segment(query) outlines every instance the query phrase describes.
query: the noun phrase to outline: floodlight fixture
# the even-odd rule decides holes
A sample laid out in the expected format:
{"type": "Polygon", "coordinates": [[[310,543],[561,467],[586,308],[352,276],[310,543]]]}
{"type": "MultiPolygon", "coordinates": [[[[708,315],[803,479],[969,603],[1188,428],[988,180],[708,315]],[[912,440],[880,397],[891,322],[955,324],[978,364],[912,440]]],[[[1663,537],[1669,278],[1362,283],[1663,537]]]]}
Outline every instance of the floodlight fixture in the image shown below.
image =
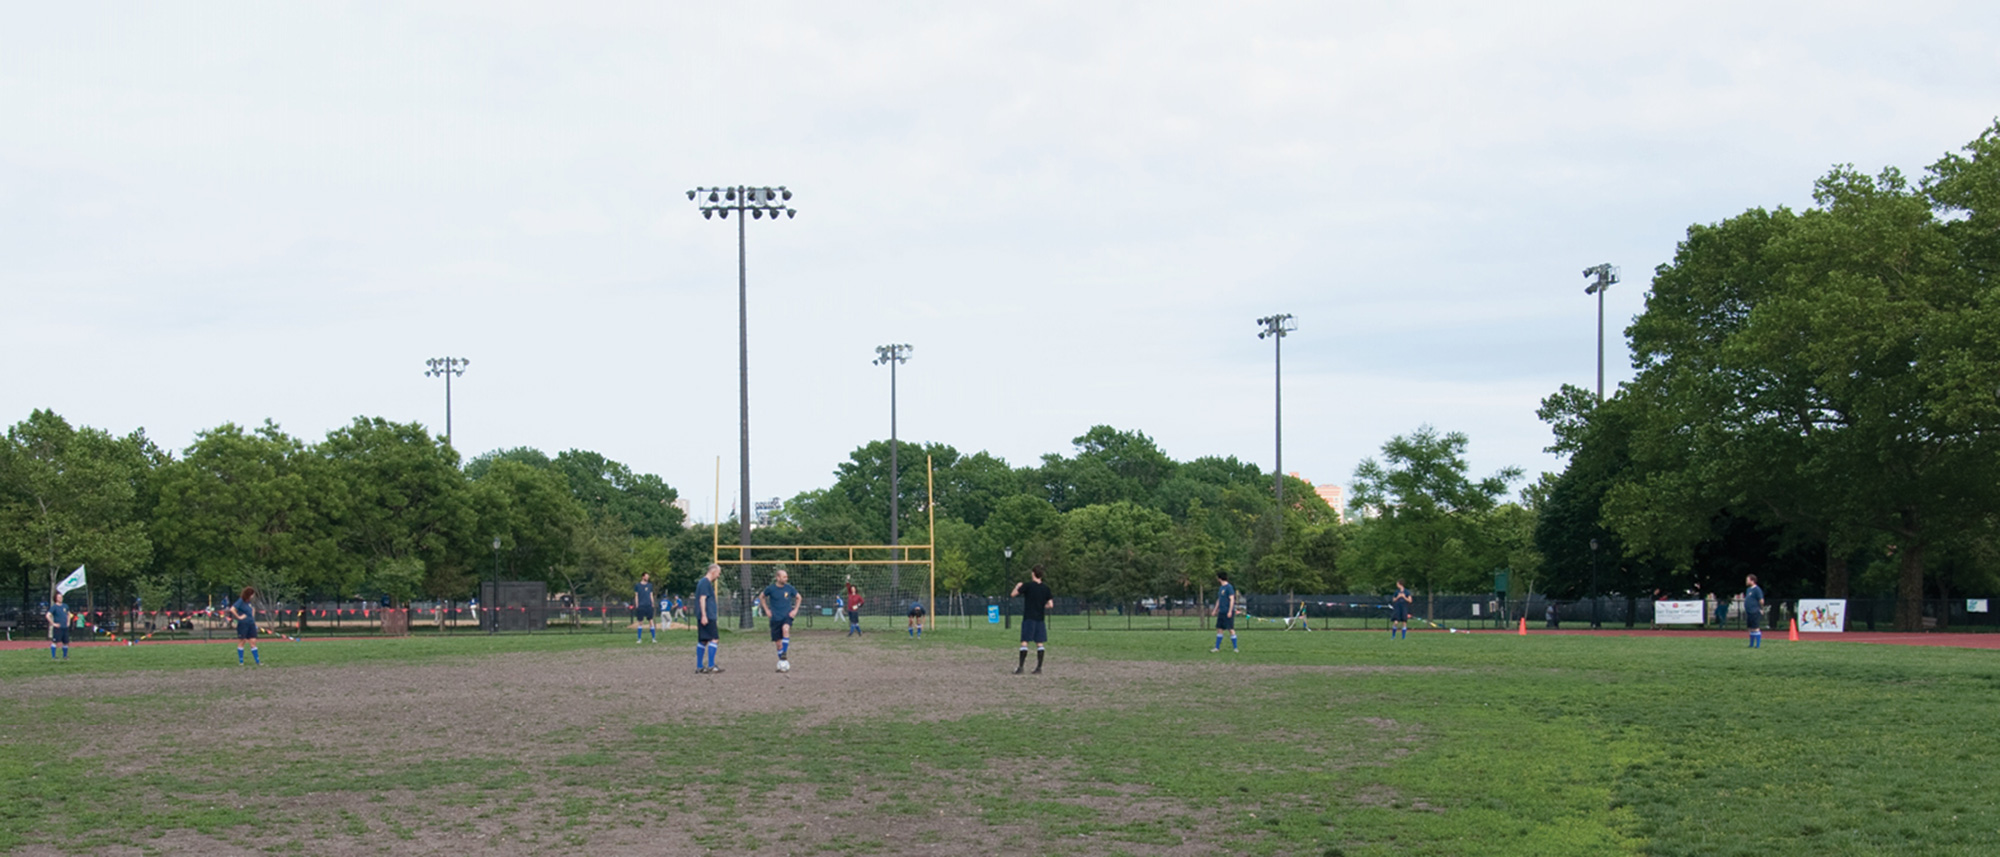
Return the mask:
{"type": "Polygon", "coordinates": [[[1274,481],[1274,495],[1277,505],[1275,536],[1278,541],[1282,541],[1283,525],[1282,411],[1282,338],[1298,329],[1294,315],[1287,313],[1279,313],[1257,319],[1257,323],[1264,328],[1257,334],[1260,340],[1268,338],[1273,339],[1275,376],[1274,395],[1275,410],[1274,419],[1275,458],[1274,481]]]}
{"type": "Polygon", "coordinates": [[[1619,267],[1607,263],[1602,263],[1583,270],[1583,276],[1594,279],[1592,283],[1585,288],[1585,295],[1595,294],[1598,298],[1597,359],[1597,398],[1601,402],[1604,397],[1604,297],[1610,286],[1619,282],[1619,267]]]}
{"type": "MultiPolygon", "coordinates": [[[[875,365],[889,365],[891,372],[891,456],[890,467],[891,483],[890,534],[891,560],[899,560],[901,555],[899,547],[900,489],[899,444],[897,429],[897,396],[896,365],[906,362],[913,346],[906,344],[891,344],[876,347],[877,358],[871,362],[875,365]]],[[[900,588],[900,564],[891,563],[892,578],[891,583],[892,594],[900,588]]]]}
{"type": "Polygon", "coordinates": [[[463,375],[470,359],[450,357],[427,359],[425,377],[443,377],[445,381],[446,395],[446,425],[445,442],[447,446],[451,446],[452,430],[452,406],[451,377],[463,375]]]}
{"type": "MultiPolygon", "coordinates": [[[[750,449],[747,334],[747,262],[745,221],[752,219],[777,219],[781,212],[790,220],[797,212],[788,205],[792,193],[785,186],[753,188],[746,186],[723,187],[697,187],[688,192],[690,201],[695,202],[706,220],[718,216],[727,221],[732,210],[738,214],[739,322],[740,492],[743,504],[750,503],[750,449]]],[[[751,565],[745,561],[739,565],[739,585],[743,594],[739,619],[741,628],[751,627],[751,565]]],[[[751,517],[747,509],[738,518],[740,559],[748,560],[751,544],[751,517]]]]}

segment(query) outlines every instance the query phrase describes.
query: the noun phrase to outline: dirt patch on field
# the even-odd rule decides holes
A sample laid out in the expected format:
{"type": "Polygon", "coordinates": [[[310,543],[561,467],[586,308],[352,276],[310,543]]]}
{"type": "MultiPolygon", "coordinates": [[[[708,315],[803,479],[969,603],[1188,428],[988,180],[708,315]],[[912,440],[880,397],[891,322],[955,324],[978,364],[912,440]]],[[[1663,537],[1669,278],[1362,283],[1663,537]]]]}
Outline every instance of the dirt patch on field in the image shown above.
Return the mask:
{"type": "MultiPolygon", "coordinates": [[[[1227,838],[1216,808],[1192,808],[1141,784],[1092,782],[1061,761],[995,758],[972,768],[911,764],[907,773],[881,784],[824,788],[713,762],[713,752],[661,757],[652,746],[696,732],[747,758],[768,744],[775,753],[838,755],[838,730],[855,724],[932,723],[991,713],[1036,717],[1243,693],[1281,677],[1417,671],[1378,667],[1268,667],[1222,661],[1172,664],[1049,657],[1043,675],[1014,675],[1014,652],[916,646],[806,633],[793,646],[791,672],[777,674],[769,645],[731,639],[724,647],[720,675],[695,675],[690,645],[624,643],[578,652],[498,655],[449,663],[249,668],[33,679],[0,688],[0,699],[109,698],[75,737],[107,773],[148,784],[162,803],[223,802],[275,821],[194,833],[185,829],[135,830],[100,853],[233,854],[280,852],[528,855],[556,848],[671,854],[718,853],[1007,854],[1050,851],[1212,854],[1227,838]]],[[[1362,723],[1355,731],[1371,748],[1396,756],[1408,753],[1415,731],[1392,721],[1362,723]]],[[[33,855],[75,852],[43,843],[18,852],[33,855]]]]}

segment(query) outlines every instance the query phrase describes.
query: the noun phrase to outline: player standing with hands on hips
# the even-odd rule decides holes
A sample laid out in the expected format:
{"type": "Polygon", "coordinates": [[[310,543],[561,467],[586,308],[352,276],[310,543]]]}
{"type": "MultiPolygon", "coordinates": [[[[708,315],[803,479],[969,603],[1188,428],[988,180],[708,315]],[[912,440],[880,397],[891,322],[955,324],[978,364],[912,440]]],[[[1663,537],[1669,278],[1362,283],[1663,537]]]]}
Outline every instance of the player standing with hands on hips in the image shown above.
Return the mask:
{"type": "Polygon", "coordinates": [[[239,665],[244,664],[244,643],[248,642],[251,659],[255,665],[262,666],[257,646],[258,631],[255,619],[255,611],[251,603],[257,592],[253,587],[245,587],[241,592],[240,597],[235,603],[225,608],[223,616],[227,619],[234,619],[237,625],[238,655],[239,665]]]}
{"type": "Polygon", "coordinates": [[[1216,640],[1211,653],[1220,652],[1224,631],[1228,632],[1232,653],[1239,651],[1237,637],[1234,626],[1234,620],[1236,604],[1236,593],[1229,581],[1227,571],[1222,571],[1216,575],[1219,584],[1215,616],[1216,640]]]}
{"type": "Polygon", "coordinates": [[[719,644],[718,613],[719,609],[716,596],[715,582],[719,577],[721,569],[718,564],[710,563],[701,579],[697,581],[695,592],[695,603],[697,626],[697,674],[712,674],[724,672],[716,663],[719,644]]]}
{"type": "Polygon", "coordinates": [[[801,602],[800,593],[788,583],[788,572],[782,568],[775,572],[774,581],[762,591],[760,598],[769,621],[771,638],[777,648],[777,672],[788,672],[790,668],[788,657],[790,630],[801,602]]]}
{"type": "Polygon", "coordinates": [[[1744,617],[1749,634],[1749,648],[1761,648],[1761,638],[1762,616],[1765,605],[1764,595],[1755,574],[1746,575],[1747,588],[1743,597],[1743,607],[1744,617]]]}
{"type": "Polygon", "coordinates": [[[1024,667],[1030,641],[1036,644],[1037,665],[1033,673],[1041,674],[1047,641],[1046,620],[1047,610],[1053,608],[1053,594],[1051,588],[1044,583],[1044,567],[1036,564],[1031,571],[1032,581],[1018,583],[1010,595],[1022,597],[1021,642],[1015,674],[1021,674],[1024,667]]]}

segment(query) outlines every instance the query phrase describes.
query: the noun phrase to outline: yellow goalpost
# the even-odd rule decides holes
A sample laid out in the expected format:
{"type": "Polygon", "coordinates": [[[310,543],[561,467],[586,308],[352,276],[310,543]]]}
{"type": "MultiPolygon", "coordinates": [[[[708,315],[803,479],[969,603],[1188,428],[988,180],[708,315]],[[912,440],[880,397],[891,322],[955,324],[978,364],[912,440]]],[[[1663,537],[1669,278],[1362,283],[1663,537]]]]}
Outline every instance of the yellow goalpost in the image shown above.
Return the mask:
{"type": "MultiPolygon", "coordinates": [[[[933,630],[937,609],[935,598],[936,579],[934,473],[931,456],[926,456],[926,484],[927,542],[922,544],[882,545],[743,545],[725,544],[720,541],[720,457],[717,458],[717,480],[715,514],[712,520],[712,562],[723,567],[740,569],[745,566],[782,566],[809,569],[816,566],[888,566],[923,565],[926,571],[924,630],[933,630]],[[911,556],[920,553],[921,559],[911,556]]],[[[748,500],[744,499],[739,507],[739,514],[747,514],[748,500]]]]}

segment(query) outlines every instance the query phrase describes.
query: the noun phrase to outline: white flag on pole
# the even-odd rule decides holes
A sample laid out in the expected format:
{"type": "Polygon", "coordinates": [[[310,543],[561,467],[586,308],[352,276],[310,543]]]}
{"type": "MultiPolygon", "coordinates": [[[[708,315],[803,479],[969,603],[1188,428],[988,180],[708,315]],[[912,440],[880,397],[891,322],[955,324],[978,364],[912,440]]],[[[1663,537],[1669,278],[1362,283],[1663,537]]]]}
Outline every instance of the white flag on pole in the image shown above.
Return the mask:
{"type": "Polygon", "coordinates": [[[56,593],[65,594],[72,590],[87,586],[85,566],[80,565],[75,571],[56,586],[56,593]]]}

